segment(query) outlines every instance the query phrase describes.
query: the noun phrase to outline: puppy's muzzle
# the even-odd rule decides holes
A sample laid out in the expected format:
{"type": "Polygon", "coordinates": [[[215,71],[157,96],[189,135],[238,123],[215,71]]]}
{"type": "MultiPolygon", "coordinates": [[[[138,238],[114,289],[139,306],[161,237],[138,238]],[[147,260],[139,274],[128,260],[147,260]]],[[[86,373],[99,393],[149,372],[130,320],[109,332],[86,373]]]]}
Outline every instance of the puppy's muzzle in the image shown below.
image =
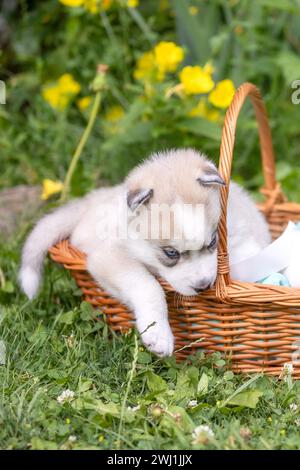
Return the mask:
{"type": "Polygon", "coordinates": [[[202,292],[211,287],[211,283],[212,282],[202,281],[193,286],[190,286],[198,293],[202,292]]]}

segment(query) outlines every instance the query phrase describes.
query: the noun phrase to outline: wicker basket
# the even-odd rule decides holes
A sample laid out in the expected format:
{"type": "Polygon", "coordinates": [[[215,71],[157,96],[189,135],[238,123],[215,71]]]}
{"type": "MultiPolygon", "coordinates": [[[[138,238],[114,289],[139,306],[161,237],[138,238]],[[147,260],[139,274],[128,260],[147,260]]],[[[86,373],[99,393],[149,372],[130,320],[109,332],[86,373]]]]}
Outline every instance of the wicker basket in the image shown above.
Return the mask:
{"type": "MultiPolygon", "coordinates": [[[[178,296],[166,282],[159,280],[165,290],[168,303],[170,323],[176,340],[177,358],[183,359],[200,348],[206,352],[220,351],[228,360],[233,371],[254,372],[263,371],[270,374],[280,375],[284,363],[293,363],[295,377],[300,377],[300,289],[270,285],[232,281],[230,277],[227,248],[226,210],[237,119],[241,108],[247,96],[251,98],[258,124],[265,185],[262,191],[266,201],[258,206],[267,218],[274,239],[281,234],[289,220],[300,221],[300,205],[287,201],[276,181],[272,141],[265,108],[258,89],[250,83],[244,83],[237,91],[231,104],[227,111],[222,134],[219,170],[227,185],[221,189],[222,214],[219,227],[218,272],[215,288],[193,297],[178,296]]],[[[49,250],[51,258],[71,271],[86,300],[95,307],[99,307],[113,330],[126,330],[133,325],[133,315],[125,307],[98,286],[85,269],[85,256],[66,241],[62,241],[49,250]]]]}

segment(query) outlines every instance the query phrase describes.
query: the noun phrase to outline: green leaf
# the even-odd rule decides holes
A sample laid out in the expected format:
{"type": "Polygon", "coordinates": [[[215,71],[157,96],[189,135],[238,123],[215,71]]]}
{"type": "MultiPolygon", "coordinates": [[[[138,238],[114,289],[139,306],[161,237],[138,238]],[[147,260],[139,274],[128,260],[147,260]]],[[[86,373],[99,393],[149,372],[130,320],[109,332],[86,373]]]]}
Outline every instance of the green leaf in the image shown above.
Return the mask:
{"type": "Polygon", "coordinates": [[[161,377],[155,374],[151,371],[148,371],[146,377],[147,375],[147,384],[150,391],[153,392],[160,393],[164,391],[168,388],[166,381],[161,377]]]}
{"type": "Polygon", "coordinates": [[[83,301],[80,306],[81,313],[80,314],[80,318],[84,321],[88,321],[92,319],[94,315],[94,310],[90,303],[83,301]]]}
{"type": "Polygon", "coordinates": [[[72,311],[70,311],[63,314],[59,317],[58,322],[64,324],[72,324],[74,321],[76,316],[76,312],[72,311]]]}
{"type": "Polygon", "coordinates": [[[226,371],[223,377],[224,377],[224,380],[229,381],[231,381],[234,377],[234,373],[231,371],[226,371]]]}
{"type": "Polygon", "coordinates": [[[82,396],[74,400],[71,404],[73,409],[80,410],[92,410],[96,411],[99,415],[104,416],[110,416],[117,417],[120,415],[120,411],[119,406],[115,403],[111,401],[106,403],[99,399],[95,399],[91,391],[86,391],[82,396]]]}
{"type": "Polygon", "coordinates": [[[198,383],[197,389],[197,393],[199,394],[203,394],[207,393],[208,389],[209,378],[205,372],[204,371],[198,383]]]}
{"type": "Polygon", "coordinates": [[[192,62],[196,62],[202,65],[211,58],[210,38],[216,33],[220,27],[220,9],[216,2],[201,2],[201,7],[198,11],[202,13],[198,15],[191,15],[189,11],[190,1],[173,0],[174,10],[176,17],[176,24],[180,42],[186,46],[190,55],[192,62]]]}
{"type": "Polygon", "coordinates": [[[293,80],[299,79],[300,75],[300,60],[299,56],[292,52],[284,51],[279,54],[276,60],[277,65],[279,66],[284,77],[287,85],[289,86],[293,80]]]}
{"type": "Polygon", "coordinates": [[[150,122],[138,122],[134,124],[134,129],[129,129],[122,133],[121,136],[122,143],[126,144],[126,145],[138,143],[143,143],[150,138],[151,138],[151,133],[153,126],[154,125],[150,122]]]}
{"type": "Polygon", "coordinates": [[[178,372],[177,381],[175,391],[175,396],[178,401],[184,398],[193,398],[196,392],[199,378],[199,370],[195,367],[190,367],[186,369],[178,372]]]}
{"type": "Polygon", "coordinates": [[[187,374],[190,380],[190,381],[195,389],[198,383],[199,377],[199,370],[198,368],[193,366],[189,366],[187,370],[187,374]]]}
{"type": "Polygon", "coordinates": [[[138,363],[143,364],[147,364],[151,363],[152,359],[151,354],[147,353],[149,352],[140,351],[138,354],[138,363]]]}
{"type": "Polygon", "coordinates": [[[40,325],[38,325],[33,334],[28,338],[29,342],[34,343],[38,342],[42,342],[46,340],[48,334],[46,329],[44,326],[40,325]]]}
{"type": "Polygon", "coordinates": [[[15,289],[14,290],[14,286],[12,282],[10,281],[6,281],[4,285],[1,288],[2,291],[8,293],[13,293],[15,289]]]}
{"type": "Polygon", "coordinates": [[[91,380],[85,380],[81,381],[81,379],[78,387],[78,391],[79,393],[83,393],[91,389],[93,384],[91,380]]]}
{"type": "Polygon", "coordinates": [[[54,442],[47,440],[41,439],[38,437],[33,437],[31,440],[31,449],[34,450],[54,450],[58,448],[57,444],[54,442]]]}
{"type": "Polygon", "coordinates": [[[242,392],[236,395],[228,401],[228,404],[237,406],[241,406],[250,408],[254,409],[257,405],[260,397],[264,394],[263,393],[262,391],[256,389],[252,389],[244,392],[242,392]]]}
{"type": "Polygon", "coordinates": [[[221,401],[217,402],[217,406],[219,409],[222,408],[226,407],[227,404],[237,396],[243,392],[255,382],[256,382],[263,376],[261,375],[263,374],[259,373],[250,378],[247,382],[244,383],[235,391],[227,398],[223,401],[221,401]]]}
{"type": "Polygon", "coordinates": [[[66,376],[66,372],[58,369],[53,368],[55,369],[50,369],[45,372],[45,375],[50,378],[57,379],[62,378],[66,376]]]}
{"type": "Polygon", "coordinates": [[[181,120],[178,124],[179,129],[184,132],[189,132],[198,136],[201,136],[209,138],[215,141],[220,142],[221,138],[221,127],[217,123],[209,121],[199,117],[194,117],[192,118],[188,118],[181,120]]]}
{"type": "Polygon", "coordinates": [[[104,404],[101,400],[97,400],[96,407],[95,405],[95,409],[99,414],[103,415],[107,415],[116,417],[119,416],[120,412],[118,405],[113,402],[105,403],[104,404]]]}
{"type": "Polygon", "coordinates": [[[285,161],[279,161],[276,165],[276,176],[279,182],[285,179],[295,172],[295,170],[292,165],[285,161]]]}
{"type": "Polygon", "coordinates": [[[300,8],[299,0],[294,1],[292,0],[260,0],[260,4],[263,6],[273,8],[280,10],[287,11],[293,13],[295,13],[299,15],[299,6],[300,8]]]}
{"type": "Polygon", "coordinates": [[[225,366],[226,362],[224,359],[220,359],[216,361],[215,364],[216,366],[220,368],[225,366]]]}

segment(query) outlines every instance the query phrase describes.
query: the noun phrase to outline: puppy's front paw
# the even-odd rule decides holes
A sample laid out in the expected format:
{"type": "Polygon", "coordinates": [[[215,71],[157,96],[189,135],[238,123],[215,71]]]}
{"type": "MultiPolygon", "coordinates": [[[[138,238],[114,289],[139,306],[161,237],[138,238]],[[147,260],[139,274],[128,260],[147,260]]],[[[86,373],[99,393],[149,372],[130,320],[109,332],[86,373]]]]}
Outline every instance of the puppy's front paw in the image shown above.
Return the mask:
{"type": "Polygon", "coordinates": [[[149,350],[155,354],[160,357],[164,357],[171,356],[173,352],[174,348],[174,338],[169,324],[155,323],[143,332],[140,328],[141,333],[141,337],[143,342],[147,348],[149,350]]]}

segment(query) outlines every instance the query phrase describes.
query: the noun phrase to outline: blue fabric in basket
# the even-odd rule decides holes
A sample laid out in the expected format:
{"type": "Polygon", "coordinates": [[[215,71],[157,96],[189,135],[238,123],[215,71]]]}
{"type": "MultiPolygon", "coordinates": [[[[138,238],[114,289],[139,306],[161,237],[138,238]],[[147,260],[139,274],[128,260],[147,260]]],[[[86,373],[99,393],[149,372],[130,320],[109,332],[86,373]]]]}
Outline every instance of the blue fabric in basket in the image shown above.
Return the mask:
{"type": "Polygon", "coordinates": [[[273,285],[282,286],[291,287],[289,282],[288,280],[283,274],[279,273],[273,273],[264,279],[257,282],[259,283],[273,285]]]}

